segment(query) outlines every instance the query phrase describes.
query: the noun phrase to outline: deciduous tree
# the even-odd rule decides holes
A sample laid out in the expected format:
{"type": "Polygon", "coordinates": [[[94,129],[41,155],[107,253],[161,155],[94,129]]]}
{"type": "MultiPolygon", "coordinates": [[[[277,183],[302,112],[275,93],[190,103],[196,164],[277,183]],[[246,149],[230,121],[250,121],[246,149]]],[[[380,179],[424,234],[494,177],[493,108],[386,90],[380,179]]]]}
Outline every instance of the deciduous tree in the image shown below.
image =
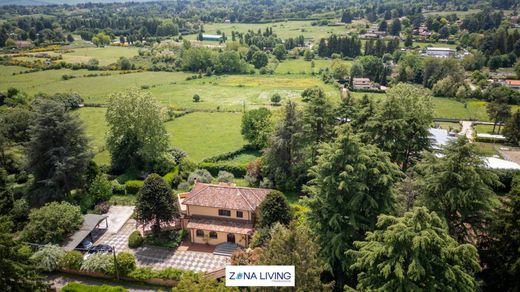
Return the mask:
{"type": "Polygon", "coordinates": [[[270,227],[274,225],[272,224],[279,223],[285,225],[289,224],[292,218],[292,210],[284,194],[278,191],[274,190],[268,194],[262,202],[259,207],[259,212],[258,225],[261,227],[270,227]]]}
{"type": "Polygon", "coordinates": [[[262,149],[267,146],[269,137],[272,130],[271,117],[271,113],[268,109],[264,108],[260,108],[258,109],[254,109],[246,112],[242,117],[241,132],[245,139],[249,141],[251,145],[258,149],[262,149]]]}
{"type": "Polygon", "coordinates": [[[122,171],[128,168],[133,167],[140,169],[150,168],[154,162],[164,159],[168,159],[167,155],[168,145],[168,134],[165,129],[162,119],[161,108],[158,102],[148,93],[135,90],[116,93],[110,96],[106,114],[106,118],[109,128],[107,139],[107,146],[111,155],[112,165],[115,169],[122,171]]]}

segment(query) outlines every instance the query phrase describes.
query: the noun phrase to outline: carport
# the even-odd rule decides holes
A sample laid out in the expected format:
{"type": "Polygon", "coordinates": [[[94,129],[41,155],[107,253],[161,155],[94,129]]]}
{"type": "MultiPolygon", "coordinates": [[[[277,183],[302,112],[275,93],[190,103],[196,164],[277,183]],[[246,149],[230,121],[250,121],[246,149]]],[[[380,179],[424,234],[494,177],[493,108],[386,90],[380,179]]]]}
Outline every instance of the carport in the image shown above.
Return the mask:
{"type": "Polygon", "coordinates": [[[75,249],[85,238],[90,237],[90,240],[93,241],[92,235],[92,231],[98,228],[101,222],[105,220],[105,228],[108,228],[108,219],[107,221],[108,216],[106,215],[86,214],[88,215],[84,215],[84,219],[81,228],[71,236],[70,236],[68,240],[63,247],[65,251],[71,251],[75,249]]]}

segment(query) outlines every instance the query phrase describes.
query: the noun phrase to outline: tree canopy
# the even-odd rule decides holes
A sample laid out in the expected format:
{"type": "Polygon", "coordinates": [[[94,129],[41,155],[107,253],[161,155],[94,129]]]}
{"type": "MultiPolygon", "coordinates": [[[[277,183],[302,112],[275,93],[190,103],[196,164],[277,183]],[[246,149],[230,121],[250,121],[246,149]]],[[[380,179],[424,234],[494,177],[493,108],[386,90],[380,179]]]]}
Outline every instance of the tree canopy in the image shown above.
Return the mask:
{"type": "Polygon", "coordinates": [[[150,168],[154,162],[158,162],[162,159],[168,159],[167,155],[168,145],[168,134],[164,126],[161,113],[161,108],[159,104],[149,93],[134,90],[115,93],[110,96],[106,114],[106,118],[109,128],[107,139],[107,147],[111,155],[112,165],[116,170],[123,170],[133,167],[139,169],[143,169],[150,168]]]}
{"type": "Polygon", "coordinates": [[[355,257],[355,263],[351,266],[354,270],[359,271],[357,289],[363,291],[431,291],[435,290],[446,291],[474,291],[478,286],[474,274],[480,270],[477,249],[471,244],[460,244],[450,236],[442,219],[435,213],[421,207],[406,213],[401,217],[382,215],[378,218],[376,230],[368,232],[365,240],[354,243],[357,250],[348,250],[347,255],[355,257]]]}

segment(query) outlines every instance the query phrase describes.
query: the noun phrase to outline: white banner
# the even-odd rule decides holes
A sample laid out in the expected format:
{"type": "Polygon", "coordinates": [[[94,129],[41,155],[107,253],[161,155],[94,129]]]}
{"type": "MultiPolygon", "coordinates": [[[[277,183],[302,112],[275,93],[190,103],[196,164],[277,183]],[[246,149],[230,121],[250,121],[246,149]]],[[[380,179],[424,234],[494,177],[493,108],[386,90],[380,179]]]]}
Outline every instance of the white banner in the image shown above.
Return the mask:
{"type": "Polygon", "coordinates": [[[295,266],[226,266],[226,286],[272,286],[286,286],[295,287],[295,266]]]}

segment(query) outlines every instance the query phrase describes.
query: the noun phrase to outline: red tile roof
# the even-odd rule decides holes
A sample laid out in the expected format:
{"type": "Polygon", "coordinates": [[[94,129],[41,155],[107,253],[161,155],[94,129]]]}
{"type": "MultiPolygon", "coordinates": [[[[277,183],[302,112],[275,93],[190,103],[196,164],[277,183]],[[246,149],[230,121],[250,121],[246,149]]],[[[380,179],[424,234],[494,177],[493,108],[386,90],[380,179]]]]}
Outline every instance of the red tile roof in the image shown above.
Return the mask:
{"type": "Polygon", "coordinates": [[[232,185],[221,184],[217,185],[200,183],[196,183],[186,199],[182,203],[186,205],[191,205],[209,207],[238,210],[244,210],[255,211],[271,190],[269,189],[257,188],[239,187],[232,185]]]}
{"type": "Polygon", "coordinates": [[[243,222],[226,220],[218,219],[212,220],[214,219],[191,218],[187,226],[188,229],[197,229],[213,231],[229,233],[244,234],[251,234],[253,231],[253,225],[249,223],[245,223],[243,222]]]}
{"type": "Polygon", "coordinates": [[[520,80],[506,80],[506,83],[507,85],[520,86],[520,80]]]}

